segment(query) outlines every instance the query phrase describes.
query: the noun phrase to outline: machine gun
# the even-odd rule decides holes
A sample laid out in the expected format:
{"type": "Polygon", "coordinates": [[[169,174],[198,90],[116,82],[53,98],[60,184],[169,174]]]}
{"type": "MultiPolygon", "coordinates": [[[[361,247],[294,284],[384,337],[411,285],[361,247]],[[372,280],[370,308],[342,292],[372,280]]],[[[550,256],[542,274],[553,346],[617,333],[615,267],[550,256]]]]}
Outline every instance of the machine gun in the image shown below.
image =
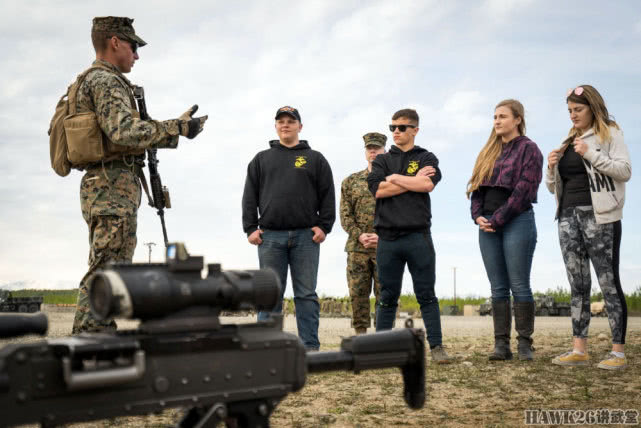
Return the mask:
{"type": "MultiPolygon", "coordinates": [[[[168,240],[164,216],[164,208],[171,208],[171,203],[167,187],[162,185],[161,178],[158,172],[157,166],[159,162],[157,158],[157,149],[147,149],[147,158],[149,170],[151,190],[151,195],[148,191],[146,181],[143,181],[143,185],[147,194],[149,205],[155,208],[160,218],[163,234],[166,249],[168,245],[168,240]]],[[[141,120],[150,120],[147,111],[144,93],[144,88],[140,86],[133,86],[134,97],[136,101],[141,120]]]]}
{"type": "MultiPolygon", "coordinates": [[[[122,317],[142,320],[137,330],[88,334],[21,344],[9,344],[0,350],[0,426],[33,423],[49,426],[123,416],[141,415],[179,407],[187,410],[177,427],[213,427],[222,422],[229,427],[268,427],[270,414],[287,395],[304,387],[307,373],[342,370],[358,373],[364,370],[399,366],[404,382],[404,398],[409,408],[420,409],[425,401],[424,331],[412,327],[342,339],[340,351],[306,352],[298,336],[282,331],[282,316],[251,324],[223,324],[219,319],[220,310],[271,309],[280,295],[279,279],[272,270],[223,271],[218,264],[209,264],[207,277],[203,277],[203,257],[189,256],[181,244],[169,244],[164,264],[117,264],[95,274],[89,287],[91,307],[97,318],[122,317]]],[[[24,320],[21,315],[6,315],[2,319],[4,337],[43,332],[42,318],[24,320]]]]}

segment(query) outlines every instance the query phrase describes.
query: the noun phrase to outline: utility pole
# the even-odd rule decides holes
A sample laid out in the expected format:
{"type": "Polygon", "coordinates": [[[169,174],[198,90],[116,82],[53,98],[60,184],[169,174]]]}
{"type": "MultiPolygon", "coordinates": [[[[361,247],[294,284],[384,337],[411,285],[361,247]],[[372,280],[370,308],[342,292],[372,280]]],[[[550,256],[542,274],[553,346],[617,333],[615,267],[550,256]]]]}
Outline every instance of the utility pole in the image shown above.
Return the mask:
{"type": "Polygon", "coordinates": [[[146,242],[148,243],[144,243],[144,245],[148,246],[149,252],[149,257],[148,262],[151,263],[151,259],[152,247],[153,246],[157,245],[153,242],[146,242]]]}
{"type": "Polygon", "coordinates": [[[453,268],[453,278],[454,296],[454,305],[456,305],[456,269],[458,268],[454,267],[453,268]]]}

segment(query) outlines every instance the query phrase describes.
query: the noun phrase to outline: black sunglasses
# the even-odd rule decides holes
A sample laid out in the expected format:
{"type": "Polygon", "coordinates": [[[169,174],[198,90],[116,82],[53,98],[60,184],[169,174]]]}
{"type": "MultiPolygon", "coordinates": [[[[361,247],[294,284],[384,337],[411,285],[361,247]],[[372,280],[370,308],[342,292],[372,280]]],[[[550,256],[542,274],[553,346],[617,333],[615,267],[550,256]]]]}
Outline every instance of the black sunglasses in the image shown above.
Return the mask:
{"type": "Polygon", "coordinates": [[[400,132],[405,132],[408,127],[411,128],[416,128],[416,126],[414,125],[389,125],[389,128],[391,132],[393,132],[398,128],[400,132]]]}
{"type": "Polygon", "coordinates": [[[132,53],[135,54],[137,53],[138,45],[137,43],[132,41],[128,41],[131,47],[132,53]]]}

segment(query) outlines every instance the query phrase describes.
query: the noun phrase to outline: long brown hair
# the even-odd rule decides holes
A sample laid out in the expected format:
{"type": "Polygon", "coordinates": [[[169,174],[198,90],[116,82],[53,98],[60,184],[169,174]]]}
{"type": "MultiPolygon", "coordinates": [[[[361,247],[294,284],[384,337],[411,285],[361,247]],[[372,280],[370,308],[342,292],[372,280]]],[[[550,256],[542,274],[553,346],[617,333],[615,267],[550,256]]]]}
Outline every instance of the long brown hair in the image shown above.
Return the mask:
{"type": "MultiPolygon", "coordinates": [[[[610,142],[611,138],[609,126],[613,126],[620,129],[614,118],[610,115],[603,99],[599,92],[592,85],[581,85],[572,90],[566,99],[566,103],[571,102],[587,105],[590,109],[593,115],[593,121],[592,126],[596,135],[600,138],[601,142],[610,142]],[[582,91],[579,96],[575,92],[581,87],[582,91]]],[[[581,132],[573,126],[570,130],[568,135],[568,139],[573,139],[580,136],[581,132]]]]}
{"type": "MultiPolygon", "coordinates": [[[[469,199],[471,193],[479,188],[481,184],[490,178],[493,171],[495,162],[501,154],[503,145],[501,137],[497,135],[493,125],[489,138],[477,157],[472,176],[468,182],[466,194],[469,199]]],[[[521,118],[521,122],[518,126],[519,135],[524,136],[526,131],[525,114],[523,105],[517,100],[513,99],[507,99],[500,102],[496,105],[495,110],[500,107],[505,106],[509,108],[515,118],[521,118]]]]}

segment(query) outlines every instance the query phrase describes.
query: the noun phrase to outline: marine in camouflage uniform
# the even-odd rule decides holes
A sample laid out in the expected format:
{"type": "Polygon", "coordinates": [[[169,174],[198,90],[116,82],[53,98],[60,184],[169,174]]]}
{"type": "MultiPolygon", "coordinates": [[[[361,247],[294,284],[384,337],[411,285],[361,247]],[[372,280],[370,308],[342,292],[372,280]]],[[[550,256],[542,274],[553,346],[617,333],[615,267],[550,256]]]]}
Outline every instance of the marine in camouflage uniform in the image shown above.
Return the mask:
{"type": "Polygon", "coordinates": [[[105,149],[104,159],[91,164],[73,166],[86,172],[81,181],[80,192],[81,211],[89,229],[89,269],[81,281],[72,333],[113,329],[117,327],[114,320],[99,321],[92,315],[89,308],[88,285],[90,277],[109,262],[131,262],[136,245],[137,212],[141,201],[141,170],[145,149],[156,148],[177,148],[179,134],[192,139],[201,131],[207,116],[192,119],[193,108],[177,119],[165,121],[141,120],[135,106],[131,82],[122,74],[129,72],[138,56],[137,47],[147,44],[135,32],[132,25],[133,19],[121,17],[102,17],[93,19],[92,41],[96,50],[96,59],[79,87],[76,104],[78,113],[95,112],[101,132],[105,149]]]}
{"type": "Polygon", "coordinates": [[[373,289],[376,301],[376,307],[378,307],[380,285],[378,280],[376,258],[376,247],[377,237],[374,230],[374,222],[376,201],[368,188],[367,177],[371,168],[371,163],[378,154],[383,153],[387,137],[378,133],[368,133],[363,136],[365,143],[365,153],[368,163],[368,167],[362,171],[352,174],[343,181],[341,187],[340,218],[342,227],[348,234],[348,238],[345,248],[347,255],[347,279],[352,305],[352,325],[358,334],[364,333],[371,324],[370,317],[370,295],[373,289]]]}

